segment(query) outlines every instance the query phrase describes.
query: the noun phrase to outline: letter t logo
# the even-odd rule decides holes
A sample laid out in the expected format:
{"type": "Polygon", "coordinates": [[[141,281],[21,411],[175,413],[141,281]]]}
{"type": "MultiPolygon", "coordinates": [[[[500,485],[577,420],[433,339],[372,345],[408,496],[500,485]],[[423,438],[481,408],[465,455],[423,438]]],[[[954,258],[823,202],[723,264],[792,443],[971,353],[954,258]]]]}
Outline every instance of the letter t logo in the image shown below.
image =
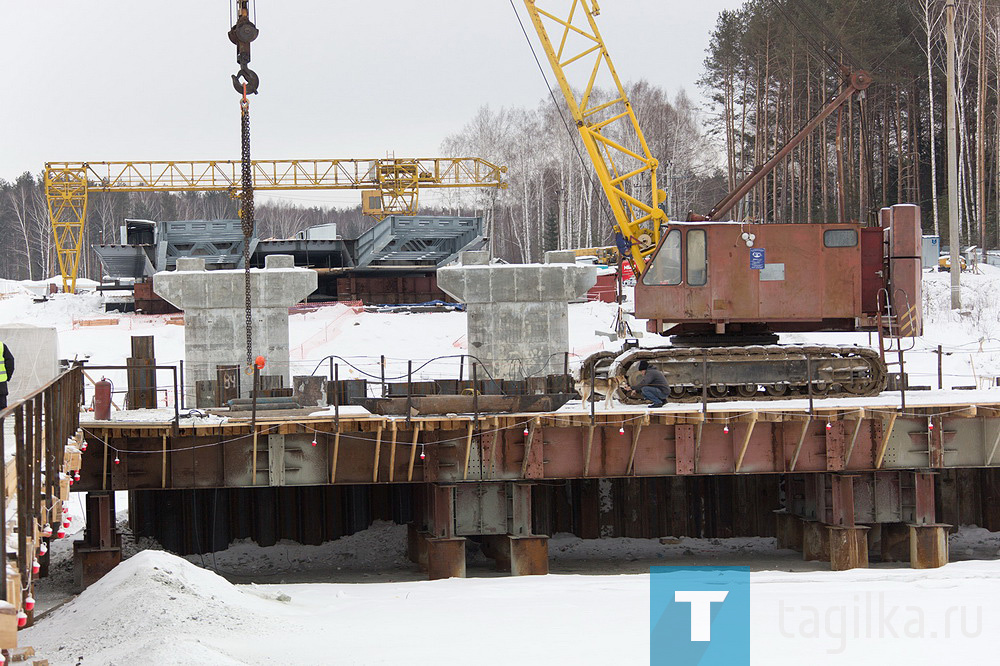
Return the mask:
{"type": "Polygon", "coordinates": [[[707,642],[711,640],[711,603],[724,601],[728,595],[728,591],[713,592],[709,591],[675,591],[675,602],[691,603],[691,642],[707,642]]]}

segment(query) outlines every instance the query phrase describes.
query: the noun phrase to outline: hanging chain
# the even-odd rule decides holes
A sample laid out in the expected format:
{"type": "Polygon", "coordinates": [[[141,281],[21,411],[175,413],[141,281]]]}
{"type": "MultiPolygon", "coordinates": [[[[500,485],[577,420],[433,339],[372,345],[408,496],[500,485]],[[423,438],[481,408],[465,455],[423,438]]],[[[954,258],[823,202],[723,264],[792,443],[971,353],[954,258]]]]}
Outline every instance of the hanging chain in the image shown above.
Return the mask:
{"type": "Polygon", "coordinates": [[[245,274],[245,313],[246,335],[246,357],[248,372],[253,366],[252,337],[252,307],[250,263],[251,244],[255,229],[253,180],[250,147],[250,124],[249,103],[245,95],[240,101],[241,119],[241,189],[240,212],[241,223],[244,239],[243,255],[245,274]]]}
{"type": "Polygon", "coordinates": [[[236,21],[228,34],[230,41],[237,46],[237,62],[240,66],[239,72],[231,77],[234,87],[242,96],[240,101],[241,123],[241,171],[240,214],[244,243],[243,253],[245,285],[246,366],[246,372],[251,373],[254,366],[252,343],[252,307],[250,261],[251,246],[255,231],[253,189],[253,179],[250,146],[250,120],[248,94],[256,94],[259,86],[259,78],[248,66],[251,58],[250,51],[250,44],[258,35],[258,31],[249,18],[249,0],[237,0],[237,12],[236,21]]]}

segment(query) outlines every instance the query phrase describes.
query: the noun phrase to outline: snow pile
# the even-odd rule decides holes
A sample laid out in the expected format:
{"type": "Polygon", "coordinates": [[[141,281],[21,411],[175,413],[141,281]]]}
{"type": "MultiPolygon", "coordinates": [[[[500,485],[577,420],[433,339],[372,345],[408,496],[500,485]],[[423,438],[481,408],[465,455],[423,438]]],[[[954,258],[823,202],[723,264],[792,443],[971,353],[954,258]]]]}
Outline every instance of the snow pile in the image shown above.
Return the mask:
{"type": "Polygon", "coordinates": [[[696,557],[711,559],[735,555],[772,555],[777,551],[776,539],[761,537],[745,538],[705,539],[682,537],[666,537],[659,539],[617,538],[582,539],[570,534],[558,533],[549,540],[549,554],[555,561],[599,559],[632,560],[661,558],[696,557]]]}
{"type": "Polygon", "coordinates": [[[73,600],[54,612],[50,618],[23,632],[19,642],[45,652],[52,664],[94,663],[107,664],[129,664],[139,662],[153,664],[189,664],[200,663],[233,664],[248,663],[251,653],[245,649],[245,637],[255,634],[281,610],[282,602],[242,591],[219,576],[162,551],[145,551],[124,562],[73,600]]]}
{"type": "Polygon", "coordinates": [[[956,532],[949,535],[949,553],[951,561],[974,559],[995,559],[1000,557],[1000,532],[991,532],[978,526],[963,525],[956,532]]]}
{"type": "Polygon", "coordinates": [[[270,575],[293,571],[299,574],[319,570],[331,572],[338,570],[376,571],[411,567],[406,555],[407,526],[384,521],[375,521],[368,529],[315,547],[282,540],[274,546],[262,547],[248,539],[237,540],[226,549],[209,556],[191,555],[186,558],[193,563],[205,562],[208,567],[240,576],[270,575]]]}
{"type": "Polygon", "coordinates": [[[26,289],[13,292],[0,302],[0,324],[19,323],[56,326],[60,330],[70,329],[74,319],[80,319],[100,317],[109,319],[113,316],[104,312],[103,296],[98,293],[66,294],[60,293],[50,295],[44,302],[35,302],[35,297],[26,289]]]}

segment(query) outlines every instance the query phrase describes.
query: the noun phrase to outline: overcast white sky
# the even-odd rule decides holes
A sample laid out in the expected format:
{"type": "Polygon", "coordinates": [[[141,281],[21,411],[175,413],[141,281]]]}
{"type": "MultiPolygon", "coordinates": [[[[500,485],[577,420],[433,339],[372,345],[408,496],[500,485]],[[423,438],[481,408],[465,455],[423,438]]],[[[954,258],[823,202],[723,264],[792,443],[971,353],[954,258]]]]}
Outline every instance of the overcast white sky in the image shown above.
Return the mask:
{"type": "MultiPolygon", "coordinates": [[[[260,94],[251,99],[253,156],[260,159],[410,157],[439,157],[441,140],[467,123],[481,105],[533,107],[548,94],[508,0],[256,0],[256,22],[261,34],[252,46],[252,67],[261,77],[260,94]]],[[[231,24],[229,0],[97,1],[48,0],[44,2],[5,3],[0,12],[0,83],[0,178],[11,179],[26,170],[38,173],[46,162],[177,159],[239,159],[238,99],[229,78],[236,71],[235,48],[225,36],[231,24]]],[[[741,0],[602,0],[599,25],[622,80],[646,79],[674,93],[682,87],[695,96],[709,35],[719,10],[741,6],[741,0]]],[[[521,0],[513,0],[535,47],[543,58],[521,0]]],[[[358,199],[353,193],[338,193],[332,200],[347,203],[358,199]]],[[[293,199],[309,204],[312,193],[294,193],[293,199]]]]}

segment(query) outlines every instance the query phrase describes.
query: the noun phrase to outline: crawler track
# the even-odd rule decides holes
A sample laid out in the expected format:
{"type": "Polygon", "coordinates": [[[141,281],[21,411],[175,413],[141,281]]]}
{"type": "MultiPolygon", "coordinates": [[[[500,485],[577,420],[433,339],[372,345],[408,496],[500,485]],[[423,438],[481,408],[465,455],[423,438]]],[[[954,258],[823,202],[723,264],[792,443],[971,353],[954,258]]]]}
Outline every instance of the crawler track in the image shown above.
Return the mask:
{"type": "MultiPolygon", "coordinates": [[[[888,373],[877,352],[871,348],[854,346],[772,345],[737,347],[632,349],[621,354],[602,352],[591,356],[584,363],[581,380],[587,382],[595,371],[597,379],[617,378],[620,383],[635,376],[634,364],[643,359],[663,372],[672,388],[669,399],[673,402],[719,401],[734,400],[767,400],[799,398],[809,395],[816,397],[849,397],[877,395],[885,389],[888,373]]],[[[624,398],[619,388],[617,398],[624,398]]]]}

